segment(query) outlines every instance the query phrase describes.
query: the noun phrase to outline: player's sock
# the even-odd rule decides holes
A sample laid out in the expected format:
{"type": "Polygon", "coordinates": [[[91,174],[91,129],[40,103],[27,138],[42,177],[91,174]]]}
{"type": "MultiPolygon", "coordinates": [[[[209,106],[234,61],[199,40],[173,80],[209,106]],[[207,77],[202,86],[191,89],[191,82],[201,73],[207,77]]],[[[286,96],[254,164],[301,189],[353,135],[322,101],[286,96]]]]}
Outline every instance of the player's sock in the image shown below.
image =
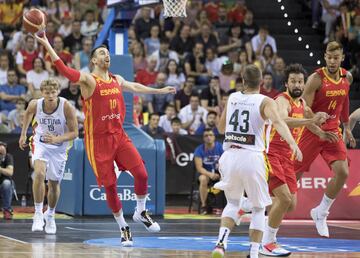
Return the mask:
{"type": "Polygon", "coordinates": [[[119,216],[115,216],[114,214],[114,217],[119,226],[120,230],[122,229],[120,228],[124,228],[128,226],[128,225],[125,220],[123,216],[123,213],[122,208],[119,212],[120,214],[119,216]]]}
{"type": "Polygon", "coordinates": [[[328,212],[331,206],[335,200],[336,199],[331,199],[324,194],[324,195],[320,204],[319,203],[318,209],[322,212],[328,212]]]}
{"type": "Polygon", "coordinates": [[[251,242],[250,245],[250,258],[258,258],[260,243],[255,242],[251,242]]]}
{"type": "Polygon", "coordinates": [[[140,198],[136,197],[137,204],[136,209],[139,213],[140,213],[146,209],[146,197],[142,198],[140,198]]]}
{"type": "Polygon", "coordinates": [[[35,213],[43,213],[43,203],[42,202],[40,203],[34,203],[35,209],[35,213]]]}
{"type": "Polygon", "coordinates": [[[55,215],[55,208],[56,207],[52,208],[49,206],[48,205],[47,211],[46,211],[48,215],[52,216],[55,215]]]}
{"type": "Polygon", "coordinates": [[[219,232],[219,234],[217,242],[218,243],[222,242],[224,244],[224,248],[226,249],[228,237],[230,233],[231,230],[229,228],[225,227],[220,227],[219,232]]]}
{"type": "Polygon", "coordinates": [[[273,243],[271,242],[276,242],[276,235],[279,229],[280,228],[273,228],[268,225],[267,225],[265,230],[264,233],[263,239],[262,242],[264,244],[273,243]]]}

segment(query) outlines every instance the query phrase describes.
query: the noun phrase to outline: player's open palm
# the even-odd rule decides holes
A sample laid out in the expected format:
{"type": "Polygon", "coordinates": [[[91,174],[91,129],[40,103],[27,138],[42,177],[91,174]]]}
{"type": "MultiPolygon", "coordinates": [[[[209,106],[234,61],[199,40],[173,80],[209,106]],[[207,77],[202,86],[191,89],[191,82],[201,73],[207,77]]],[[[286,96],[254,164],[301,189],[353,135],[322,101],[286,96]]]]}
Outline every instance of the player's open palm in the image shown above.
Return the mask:
{"type": "Polygon", "coordinates": [[[34,35],[38,42],[42,44],[42,45],[46,45],[44,44],[48,43],[48,40],[45,33],[42,33],[39,35],[35,33],[34,35]]]}
{"type": "Polygon", "coordinates": [[[301,151],[296,143],[295,143],[291,145],[290,146],[291,150],[292,148],[293,155],[297,161],[298,160],[300,162],[302,161],[303,157],[303,156],[301,151]]]}

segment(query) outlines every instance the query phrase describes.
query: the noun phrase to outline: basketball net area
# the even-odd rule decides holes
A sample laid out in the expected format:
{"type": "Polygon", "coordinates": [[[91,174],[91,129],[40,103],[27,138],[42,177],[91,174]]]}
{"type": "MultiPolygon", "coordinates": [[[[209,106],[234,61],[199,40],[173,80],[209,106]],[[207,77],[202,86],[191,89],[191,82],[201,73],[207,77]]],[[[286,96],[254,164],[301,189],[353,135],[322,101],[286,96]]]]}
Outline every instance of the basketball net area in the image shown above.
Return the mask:
{"type": "Polygon", "coordinates": [[[164,16],[165,18],[170,17],[186,17],[186,8],[187,0],[163,0],[164,12],[164,16]]]}

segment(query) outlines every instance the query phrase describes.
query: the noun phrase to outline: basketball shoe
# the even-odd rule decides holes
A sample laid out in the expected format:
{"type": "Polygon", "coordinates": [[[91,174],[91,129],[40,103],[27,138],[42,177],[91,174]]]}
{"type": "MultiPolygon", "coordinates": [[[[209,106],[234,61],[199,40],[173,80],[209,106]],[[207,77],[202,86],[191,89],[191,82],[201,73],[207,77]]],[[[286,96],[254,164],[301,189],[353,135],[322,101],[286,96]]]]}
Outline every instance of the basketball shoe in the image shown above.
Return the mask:
{"type": "Polygon", "coordinates": [[[135,222],[139,222],[142,223],[149,232],[158,232],[160,231],[160,227],[158,223],[154,221],[153,220],[148,213],[147,210],[142,211],[141,213],[137,211],[136,207],[134,212],[133,219],[135,222]]]}
{"type": "Polygon", "coordinates": [[[225,247],[223,242],[221,242],[217,243],[217,244],[212,252],[212,256],[210,257],[215,258],[223,258],[225,254],[225,247]]]}
{"type": "Polygon", "coordinates": [[[55,234],[57,229],[55,221],[55,214],[51,215],[47,213],[49,212],[47,210],[44,214],[45,226],[45,232],[48,234],[55,234]]]}
{"type": "Polygon", "coordinates": [[[121,229],[121,243],[123,247],[129,247],[133,246],[133,241],[131,232],[129,227],[127,226],[122,228],[121,229]]]}
{"type": "Polygon", "coordinates": [[[328,215],[329,215],[329,212],[323,211],[321,211],[317,208],[315,208],[311,210],[310,214],[312,218],[315,223],[316,227],[317,230],[319,235],[325,237],[329,238],[329,232],[326,220],[328,215]]]}
{"type": "Polygon", "coordinates": [[[33,232],[38,231],[43,231],[44,223],[44,216],[42,212],[35,212],[33,218],[32,230],[33,232]]]}
{"type": "Polygon", "coordinates": [[[259,252],[261,254],[267,256],[282,257],[286,257],[291,255],[291,252],[283,248],[275,242],[273,242],[263,245],[261,245],[259,252]]]}

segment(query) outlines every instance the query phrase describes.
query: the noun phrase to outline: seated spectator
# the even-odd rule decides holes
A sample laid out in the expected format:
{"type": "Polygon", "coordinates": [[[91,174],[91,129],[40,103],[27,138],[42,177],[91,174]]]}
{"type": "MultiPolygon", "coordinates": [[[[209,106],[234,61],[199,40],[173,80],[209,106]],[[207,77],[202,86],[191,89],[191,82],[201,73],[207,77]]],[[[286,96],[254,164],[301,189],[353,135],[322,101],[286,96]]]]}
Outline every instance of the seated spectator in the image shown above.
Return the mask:
{"type": "Polygon", "coordinates": [[[277,52],[276,42],[275,39],[271,36],[269,34],[269,30],[267,26],[261,26],[259,30],[257,35],[252,38],[251,40],[252,48],[256,56],[258,56],[262,53],[265,46],[265,45],[269,44],[272,48],[275,55],[277,52]]]}
{"type": "Polygon", "coordinates": [[[18,82],[18,77],[16,71],[13,69],[9,69],[7,73],[8,83],[0,86],[0,110],[6,114],[10,111],[16,108],[15,104],[16,102],[19,98],[25,98],[26,90],[26,89],[23,85],[19,85],[18,82]]]}
{"type": "Polygon", "coordinates": [[[77,20],[74,20],[72,23],[71,34],[64,39],[64,48],[72,54],[74,54],[82,49],[82,41],[84,36],[81,33],[81,21],[77,20]]]}
{"type": "Polygon", "coordinates": [[[286,65],[282,57],[276,57],[275,60],[275,62],[273,70],[273,82],[274,88],[280,91],[283,89],[285,80],[285,67],[286,65]]]}
{"type": "Polygon", "coordinates": [[[253,13],[251,10],[247,10],[246,15],[245,13],[244,21],[241,25],[241,30],[243,34],[243,38],[245,42],[249,42],[258,32],[259,28],[257,24],[253,21],[253,13]]]}
{"type": "Polygon", "coordinates": [[[339,7],[342,2],[342,0],[322,0],[324,1],[320,1],[322,5],[322,14],[321,19],[325,24],[325,37],[323,43],[323,44],[327,44],[328,43],[330,38],[330,34],[332,30],[336,20],[340,15],[339,7]]]}
{"type": "Polygon", "coordinates": [[[168,104],[165,109],[165,114],[161,116],[160,117],[159,126],[163,128],[165,132],[172,132],[171,121],[176,115],[175,106],[172,104],[168,104]]]}
{"type": "Polygon", "coordinates": [[[160,33],[160,29],[159,25],[155,24],[153,25],[152,26],[150,32],[150,37],[145,39],[144,42],[144,47],[146,55],[149,56],[155,52],[156,51],[160,49],[160,39],[159,37],[160,33]]]}
{"type": "Polygon", "coordinates": [[[144,126],[144,120],[143,105],[142,98],[138,96],[134,96],[133,99],[133,123],[134,123],[136,127],[141,127],[143,124],[144,126]]]}
{"type": "Polygon", "coordinates": [[[226,92],[227,92],[231,89],[235,88],[235,83],[237,76],[234,72],[233,65],[231,62],[227,61],[222,65],[222,69],[219,75],[220,84],[220,88],[226,92]]]}
{"type": "MultiPolygon", "coordinates": [[[[147,94],[146,99],[148,103],[148,109],[149,113],[156,113],[163,114],[166,105],[170,104],[174,104],[174,98],[173,94],[168,93],[170,94],[156,94],[148,95],[147,94]]],[[[166,87],[165,83],[167,78],[165,73],[159,73],[157,76],[155,84],[148,86],[150,87],[160,89],[166,87]]]]}
{"type": "MultiPolygon", "coordinates": [[[[66,50],[64,50],[64,46],[62,37],[60,36],[55,36],[54,39],[54,44],[53,42],[54,49],[57,54],[63,62],[67,65],[68,65],[72,64],[72,54],[66,50]]],[[[48,52],[45,56],[45,66],[47,71],[52,75],[55,73],[55,67],[52,63],[49,53],[48,52]]]]}
{"type": "Polygon", "coordinates": [[[78,99],[81,94],[80,93],[80,88],[78,84],[71,82],[70,83],[68,88],[62,89],[59,95],[59,96],[64,98],[68,100],[74,107],[78,108],[77,101],[78,103],[78,99]]]}
{"type": "Polygon", "coordinates": [[[262,94],[271,98],[275,98],[280,92],[277,90],[273,88],[273,79],[272,74],[268,72],[264,72],[263,75],[263,81],[260,87],[260,94],[262,94]]]}
{"type": "Polygon", "coordinates": [[[207,13],[206,11],[200,8],[200,9],[194,22],[190,23],[191,30],[191,34],[194,38],[195,37],[201,33],[201,25],[204,23],[212,24],[211,23],[208,18],[207,13]]]}
{"type": "Polygon", "coordinates": [[[275,57],[276,57],[271,46],[271,45],[268,44],[264,46],[264,49],[260,58],[262,69],[263,71],[272,73],[273,71],[273,67],[275,63],[275,57]]]}
{"type": "Polygon", "coordinates": [[[233,72],[239,76],[241,76],[241,73],[242,75],[245,68],[249,63],[248,59],[248,55],[246,51],[245,50],[241,50],[239,54],[239,58],[238,62],[234,63],[233,67],[234,71],[233,72]]]}
{"type": "Polygon", "coordinates": [[[27,35],[25,38],[25,47],[21,49],[20,50],[17,54],[16,57],[16,63],[18,71],[23,75],[26,75],[27,72],[33,69],[33,60],[39,56],[39,52],[35,47],[35,39],[32,35],[27,35]]]}
{"type": "Polygon", "coordinates": [[[165,72],[167,65],[168,61],[171,59],[175,60],[177,64],[178,62],[179,64],[179,59],[177,54],[175,51],[169,50],[169,41],[167,38],[163,37],[160,41],[160,46],[159,50],[155,51],[151,56],[156,58],[157,62],[157,65],[155,69],[156,71],[165,72]]]}
{"type": "Polygon", "coordinates": [[[0,53],[0,85],[8,84],[7,83],[7,72],[9,68],[9,57],[7,52],[5,51],[0,53]]]}
{"type": "MultiPolygon", "coordinates": [[[[215,23],[218,19],[219,14],[220,16],[220,3],[218,3],[218,1],[211,0],[209,1],[205,1],[208,2],[204,4],[203,8],[206,12],[210,22],[213,23],[215,23]]],[[[222,7],[224,8],[224,6],[222,3],[222,7]]],[[[226,11],[225,14],[226,16],[226,11]]]]}
{"type": "Polygon", "coordinates": [[[240,77],[238,77],[235,82],[235,88],[230,90],[231,91],[228,91],[229,96],[232,93],[240,91],[241,92],[245,89],[243,83],[243,79],[240,77]]]}
{"type": "Polygon", "coordinates": [[[28,84],[28,88],[29,92],[28,92],[31,96],[33,98],[38,98],[41,96],[40,87],[41,83],[43,80],[47,80],[49,77],[49,73],[45,69],[45,64],[42,58],[38,57],[33,60],[33,69],[27,72],[26,76],[26,80],[28,84]]]}
{"type": "Polygon", "coordinates": [[[175,96],[175,99],[176,109],[178,113],[180,110],[180,109],[189,104],[190,98],[190,97],[193,93],[193,88],[195,84],[195,78],[191,76],[188,76],[185,83],[184,88],[177,92],[175,96]]]}
{"type": "Polygon", "coordinates": [[[172,40],[170,45],[170,49],[175,51],[177,52],[180,59],[185,59],[186,55],[190,53],[191,53],[195,43],[193,39],[190,35],[190,26],[188,25],[183,25],[178,36],[177,34],[172,40]]]}
{"type": "Polygon", "coordinates": [[[231,28],[231,24],[229,21],[227,17],[227,12],[226,7],[224,4],[220,3],[218,10],[217,17],[216,21],[213,23],[215,28],[215,31],[217,35],[218,39],[219,42],[223,42],[227,36],[230,26],[231,28]]]}
{"type": "MultiPolygon", "coordinates": [[[[228,33],[223,39],[220,43],[219,47],[218,48],[218,52],[221,54],[225,54],[229,52],[230,51],[239,51],[246,48],[245,47],[246,42],[242,39],[241,32],[241,28],[240,24],[234,24],[229,27],[229,31],[228,33]]],[[[248,47],[251,51],[251,47],[250,43],[246,43],[248,44],[247,49],[248,47]]]]}
{"type": "Polygon", "coordinates": [[[153,113],[149,115],[149,123],[146,125],[141,127],[141,129],[151,136],[152,138],[159,139],[163,139],[163,135],[165,132],[163,128],[159,126],[159,121],[160,117],[159,114],[155,113],[153,113]]]}
{"type": "Polygon", "coordinates": [[[205,65],[204,48],[203,44],[199,43],[196,43],[191,54],[190,54],[186,57],[184,66],[185,70],[186,76],[191,76],[195,77],[196,81],[196,84],[201,85],[207,85],[209,81],[209,77],[210,73],[207,70],[205,65]]]}
{"type": "Polygon", "coordinates": [[[47,23],[46,28],[46,36],[48,39],[50,43],[50,44],[54,46],[54,40],[56,36],[57,36],[61,37],[62,36],[58,33],[56,24],[52,21],[50,19],[47,23]]]}
{"type": "Polygon", "coordinates": [[[135,77],[135,81],[144,85],[148,86],[155,83],[158,72],[155,71],[155,69],[157,65],[157,61],[156,57],[152,56],[151,56],[147,58],[147,64],[146,69],[141,69],[137,71],[135,77]]]}
{"type": "Polygon", "coordinates": [[[91,51],[93,47],[93,41],[91,37],[84,37],[82,43],[82,50],[79,51],[75,53],[73,62],[74,64],[75,69],[80,70],[88,66],[90,62],[90,57],[91,51]]]}
{"type": "Polygon", "coordinates": [[[191,95],[190,100],[190,104],[189,104],[181,109],[179,113],[179,117],[182,123],[182,128],[186,129],[189,133],[190,134],[194,134],[195,132],[199,127],[203,121],[206,121],[207,113],[208,113],[206,109],[200,106],[200,100],[198,95],[191,95]]]}
{"type": "MultiPolygon", "coordinates": [[[[220,118],[222,113],[225,110],[227,103],[230,93],[230,91],[227,93],[222,94],[221,98],[221,102],[220,103],[217,107],[216,112],[220,118]]],[[[236,89],[238,89],[237,86],[239,84],[236,84],[236,89]]]]}
{"type": "Polygon", "coordinates": [[[21,19],[23,11],[23,6],[24,4],[21,0],[20,2],[13,0],[9,0],[5,1],[0,2],[0,24],[2,25],[2,29],[7,32],[14,31],[21,23],[21,19]]]}
{"type": "Polygon", "coordinates": [[[212,76],[218,76],[220,73],[222,65],[228,58],[225,56],[217,57],[216,50],[211,48],[208,48],[206,51],[206,55],[205,66],[207,70],[211,75],[212,76]]]}
{"type": "Polygon", "coordinates": [[[201,214],[207,214],[207,203],[208,187],[213,185],[220,179],[220,175],[218,169],[218,162],[223,152],[222,144],[216,141],[215,140],[215,135],[211,129],[205,129],[203,135],[203,139],[204,143],[197,147],[194,152],[194,156],[195,168],[199,175],[199,189],[201,205],[201,214]]]}
{"type": "Polygon", "coordinates": [[[26,102],[24,99],[20,98],[16,100],[16,108],[10,111],[7,117],[8,117],[8,121],[10,130],[14,130],[16,127],[20,127],[20,114],[25,111],[26,102]]]}
{"type": "Polygon", "coordinates": [[[170,40],[171,40],[179,33],[181,26],[182,28],[183,23],[180,17],[171,17],[164,20],[163,30],[163,34],[170,40]]]}
{"type": "Polygon", "coordinates": [[[185,81],[185,77],[184,75],[180,70],[175,60],[171,59],[168,62],[165,72],[167,76],[167,79],[165,84],[168,86],[172,86],[176,88],[178,92],[178,90],[182,89],[185,81]]]}
{"type": "Polygon", "coordinates": [[[84,16],[83,20],[81,24],[81,34],[86,37],[92,37],[97,35],[99,31],[98,32],[99,27],[99,23],[95,18],[95,12],[92,10],[87,10],[84,16]]]}
{"type": "Polygon", "coordinates": [[[71,15],[69,11],[68,11],[66,12],[65,12],[63,17],[62,18],[62,22],[59,28],[59,33],[64,39],[72,33],[72,24],[73,20],[71,15]]]}
{"type": "Polygon", "coordinates": [[[203,135],[206,129],[211,129],[215,135],[219,135],[219,132],[217,128],[217,113],[214,111],[209,111],[209,114],[208,112],[207,117],[206,122],[201,124],[197,130],[196,129],[195,135],[203,135]]]}
{"type": "Polygon", "coordinates": [[[211,78],[210,82],[208,87],[204,88],[201,93],[200,100],[201,98],[201,106],[209,111],[215,111],[217,107],[221,100],[221,95],[225,93],[225,91],[224,90],[220,88],[220,84],[219,77],[216,76],[211,78]]]}
{"type": "MultiPolygon", "coordinates": [[[[140,70],[145,70],[148,64],[147,60],[145,56],[145,52],[142,43],[138,41],[133,41],[129,50],[132,55],[133,59],[134,74],[135,73],[136,73],[140,70]]],[[[154,59],[156,58],[154,57],[153,57],[154,59]]]]}
{"type": "Polygon", "coordinates": [[[171,119],[171,129],[172,129],[171,133],[173,133],[175,135],[186,135],[188,134],[187,131],[181,128],[181,120],[177,117],[173,117],[175,118],[171,119]]]}
{"type": "Polygon", "coordinates": [[[244,20],[245,15],[247,11],[246,3],[245,0],[236,0],[233,6],[229,11],[228,14],[228,18],[230,22],[237,23],[242,23],[244,20]]]}
{"type": "MultiPolygon", "coordinates": [[[[19,121],[19,125],[17,126],[13,129],[11,131],[12,134],[21,134],[22,128],[24,124],[25,112],[26,111],[21,111],[19,114],[19,118],[18,116],[19,121]]],[[[28,135],[31,135],[33,131],[32,132],[32,128],[28,127],[27,132],[28,135]]]]}
{"type": "Polygon", "coordinates": [[[150,37],[150,32],[152,25],[157,24],[158,24],[158,22],[152,18],[150,17],[151,13],[151,8],[146,6],[141,8],[140,17],[136,19],[135,24],[135,30],[136,34],[139,38],[143,40],[146,38],[150,37]]]}
{"type": "Polygon", "coordinates": [[[13,189],[12,178],[14,170],[14,165],[13,156],[7,152],[7,144],[3,142],[0,142],[0,194],[2,201],[3,218],[7,220],[11,220],[13,215],[13,211],[11,207],[13,193],[13,189]]]}
{"type": "Polygon", "coordinates": [[[218,45],[218,41],[214,34],[212,32],[210,23],[205,22],[201,24],[201,30],[199,35],[195,38],[195,42],[200,43],[203,45],[204,49],[204,51],[209,48],[217,49],[218,45]]]}

